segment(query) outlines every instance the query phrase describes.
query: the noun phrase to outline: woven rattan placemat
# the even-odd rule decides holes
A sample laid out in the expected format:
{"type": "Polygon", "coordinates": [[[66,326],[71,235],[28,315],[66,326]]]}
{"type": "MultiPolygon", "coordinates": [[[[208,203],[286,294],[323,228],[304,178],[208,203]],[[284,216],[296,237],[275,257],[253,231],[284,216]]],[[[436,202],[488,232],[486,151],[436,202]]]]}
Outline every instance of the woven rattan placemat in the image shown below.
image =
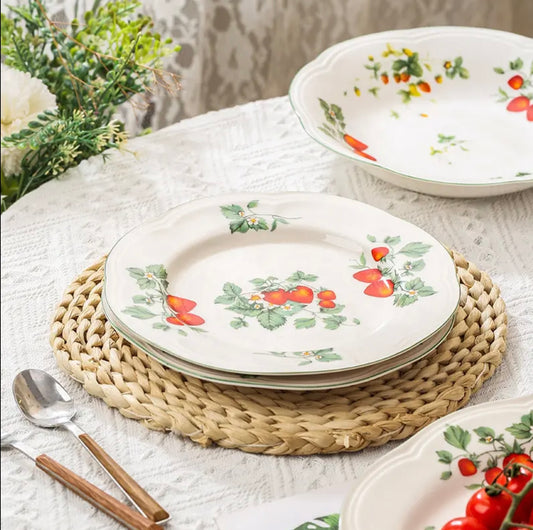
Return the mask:
{"type": "Polygon", "coordinates": [[[83,385],[86,390],[126,416],[152,429],[174,431],[204,446],[215,444],[254,453],[306,455],[360,450],[366,447],[407,438],[433,421],[465,405],[472,395],[494,373],[504,354],[507,323],[504,303],[490,277],[456,252],[452,252],[461,283],[461,298],[453,330],[443,344],[425,358],[407,367],[370,382],[339,389],[312,391],[286,391],[249,388],[206,382],[166,368],[126,341],[107,322],[100,303],[105,258],[83,271],[68,288],[55,314],[51,331],[51,342],[59,367],[83,385]]]}

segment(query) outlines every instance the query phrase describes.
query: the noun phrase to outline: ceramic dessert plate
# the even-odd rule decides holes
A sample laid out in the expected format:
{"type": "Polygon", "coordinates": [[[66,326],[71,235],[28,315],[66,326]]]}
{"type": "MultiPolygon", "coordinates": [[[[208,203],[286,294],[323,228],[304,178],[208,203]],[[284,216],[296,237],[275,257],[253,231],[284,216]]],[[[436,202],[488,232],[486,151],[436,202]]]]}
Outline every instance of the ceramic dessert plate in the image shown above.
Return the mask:
{"type": "Polygon", "coordinates": [[[193,201],[180,206],[126,234],[111,251],[105,266],[104,297],[119,326],[157,349],[192,363],[218,370],[248,374],[303,374],[339,371],[362,367],[399,355],[431,337],[453,316],[459,300],[459,286],[452,257],[436,239],[417,227],[368,205],[339,197],[320,194],[290,193],[276,195],[240,194],[193,201]]]}
{"type": "Polygon", "coordinates": [[[213,369],[194,364],[168,354],[152,346],[130,332],[123,330],[118,320],[109,308],[104,298],[102,298],[102,306],[107,319],[116,330],[130,342],[145,353],[167,367],[185,374],[211,382],[259,388],[281,389],[288,390],[316,390],[338,388],[366,382],[383,376],[391,372],[404,367],[424,357],[437,348],[446,338],[453,327],[455,315],[442,328],[428,339],[412,349],[403,354],[370,366],[337,372],[321,374],[295,375],[255,375],[226,372],[213,369]]]}
{"type": "Polygon", "coordinates": [[[495,30],[461,27],[435,27],[385,32],[354,38],[331,47],[299,71],[292,82],[289,93],[290,101],[306,132],[316,141],[337,153],[350,158],[370,173],[391,183],[419,192],[452,197],[479,197],[518,191],[533,185],[533,39],[495,30]]]}
{"type": "Polygon", "coordinates": [[[503,467],[503,460],[510,452],[531,454],[533,444],[533,394],[519,398],[473,406],[440,419],[421,431],[411,439],[376,462],[365,476],[360,478],[345,502],[341,513],[340,530],[365,530],[371,528],[393,528],[399,530],[439,530],[451,519],[464,516],[467,502],[484,478],[484,471],[491,467],[503,467]],[[382,509],[385,498],[387,509],[382,509]]]}

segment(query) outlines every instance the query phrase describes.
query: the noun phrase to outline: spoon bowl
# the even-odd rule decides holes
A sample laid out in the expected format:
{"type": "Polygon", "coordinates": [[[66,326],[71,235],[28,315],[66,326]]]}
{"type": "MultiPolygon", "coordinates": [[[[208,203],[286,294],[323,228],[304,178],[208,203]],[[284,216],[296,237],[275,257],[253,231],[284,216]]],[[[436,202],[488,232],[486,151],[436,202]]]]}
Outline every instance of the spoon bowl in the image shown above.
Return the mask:
{"type": "Polygon", "coordinates": [[[18,373],[13,382],[13,392],[17,403],[23,414],[32,422],[42,427],[55,427],[69,422],[76,413],[73,401],[64,388],[50,375],[42,370],[34,369],[29,369],[18,373]]]}

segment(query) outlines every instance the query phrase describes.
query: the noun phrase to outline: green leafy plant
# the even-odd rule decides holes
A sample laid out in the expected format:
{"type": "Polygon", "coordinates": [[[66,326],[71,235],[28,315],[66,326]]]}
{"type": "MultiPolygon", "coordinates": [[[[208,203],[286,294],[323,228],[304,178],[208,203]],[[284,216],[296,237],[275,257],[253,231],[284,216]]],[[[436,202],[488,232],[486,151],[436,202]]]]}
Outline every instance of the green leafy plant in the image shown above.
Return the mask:
{"type": "Polygon", "coordinates": [[[173,46],[171,39],[162,39],[160,35],[152,32],[153,22],[151,18],[138,13],[141,3],[137,1],[117,0],[101,5],[100,0],[95,0],[92,9],[68,23],[59,23],[51,19],[43,2],[39,0],[29,0],[25,6],[10,8],[10,18],[2,14],[1,49],[5,64],[41,80],[56,99],[57,109],[41,113],[23,129],[2,139],[2,147],[29,150],[22,159],[20,173],[15,175],[1,175],[2,211],[25,194],[87,158],[108,149],[122,146],[126,140],[123,123],[112,118],[117,107],[135,95],[151,91],[155,84],[169,90],[178,89],[178,77],[161,69],[163,58],[179,50],[179,46],[173,46]]]}

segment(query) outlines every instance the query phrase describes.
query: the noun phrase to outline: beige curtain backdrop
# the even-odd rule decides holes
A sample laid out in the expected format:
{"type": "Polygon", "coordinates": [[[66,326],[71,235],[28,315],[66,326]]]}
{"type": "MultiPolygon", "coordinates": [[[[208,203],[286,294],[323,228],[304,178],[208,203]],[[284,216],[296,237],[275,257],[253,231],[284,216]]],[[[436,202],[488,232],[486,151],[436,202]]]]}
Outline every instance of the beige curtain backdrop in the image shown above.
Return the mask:
{"type": "MultiPolygon", "coordinates": [[[[130,132],[134,134],[147,127],[158,129],[187,117],[247,102],[286,94],[292,78],[300,68],[334,43],[365,34],[394,29],[441,25],[453,25],[487,27],[509,31],[533,37],[533,0],[142,0],[142,10],[154,18],[156,31],[182,45],[181,53],[167,60],[164,68],[180,75],[182,88],[176,95],[160,90],[145,104],[126,104],[121,110],[130,132]]],[[[47,4],[56,17],[71,17],[75,2],[71,0],[48,0],[47,4]]],[[[92,0],[81,0],[80,9],[92,5],[92,0]]]]}

